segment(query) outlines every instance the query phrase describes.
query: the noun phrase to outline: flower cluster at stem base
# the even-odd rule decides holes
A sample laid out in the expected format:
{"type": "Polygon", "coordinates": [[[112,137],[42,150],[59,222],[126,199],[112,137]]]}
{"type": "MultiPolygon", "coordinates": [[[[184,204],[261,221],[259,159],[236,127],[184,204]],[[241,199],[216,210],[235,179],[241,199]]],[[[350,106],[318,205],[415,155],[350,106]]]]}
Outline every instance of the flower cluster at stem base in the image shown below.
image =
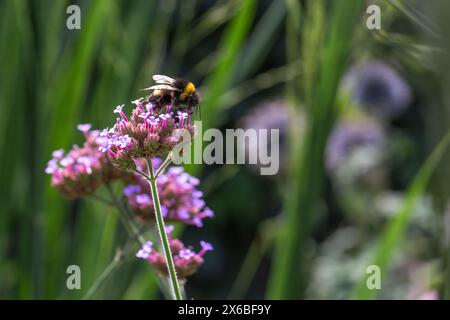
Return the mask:
{"type": "MultiPolygon", "coordinates": [[[[204,262],[203,257],[206,252],[213,250],[213,246],[209,243],[204,241],[200,242],[201,249],[197,252],[185,246],[180,240],[171,238],[172,227],[166,227],[169,238],[169,243],[173,258],[178,279],[184,280],[196,272],[203,263],[204,262]]],[[[166,277],[168,276],[167,269],[167,264],[164,255],[157,251],[154,247],[152,241],[147,241],[137,253],[136,257],[146,260],[162,275],[166,277]]]]}

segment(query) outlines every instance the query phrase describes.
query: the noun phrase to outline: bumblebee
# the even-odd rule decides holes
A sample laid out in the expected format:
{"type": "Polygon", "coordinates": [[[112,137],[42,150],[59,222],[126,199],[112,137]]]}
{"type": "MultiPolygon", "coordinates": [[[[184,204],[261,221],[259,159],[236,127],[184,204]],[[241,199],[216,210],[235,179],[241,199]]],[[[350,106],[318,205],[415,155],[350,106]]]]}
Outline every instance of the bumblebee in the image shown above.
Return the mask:
{"type": "Polygon", "coordinates": [[[200,97],[193,83],[183,79],[174,79],[164,75],[153,75],[153,79],[157,84],[142,90],[152,90],[151,94],[147,99],[147,101],[154,104],[157,109],[160,109],[164,106],[171,104],[174,109],[190,113],[192,113],[194,109],[198,107],[200,101],[200,97]]]}

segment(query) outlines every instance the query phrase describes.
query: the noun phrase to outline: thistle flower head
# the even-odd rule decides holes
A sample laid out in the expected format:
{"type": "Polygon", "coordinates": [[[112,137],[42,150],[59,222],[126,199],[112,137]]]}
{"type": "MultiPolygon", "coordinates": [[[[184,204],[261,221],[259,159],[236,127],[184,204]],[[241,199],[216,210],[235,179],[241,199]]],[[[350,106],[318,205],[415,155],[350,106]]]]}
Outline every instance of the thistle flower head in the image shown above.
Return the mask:
{"type": "Polygon", "coordinates": [[[51,184],[64,195],[70,198],[74,198],[90,194],[94,192],[104,183],[117,179],[124,178],[127,174],[118,170],[111,165],[107,155],[98,150],[99,145],[103,143],[103,138],[98,130],[90,130],[91,124],[81,124],[76,127],[85,135],[85,141],[82,147],[75,145],[72,148],[66,155],[62,149],[57,150],[52,153],[52,159],[48,161],[45,172],[51,175],[51,184]]]}
{"type": "Polygon", "coordinates": [[[363,148],[375,149],[381,152],[377,154],[381,154],[387,143],[385,135],[379,124],[371,118],[361,116],[357,116],[344,119],[337,123],[328,140],[325,157],[326,159],[326,166],[329,171],[333,172],[339,169],[350,157],[356,150],[363,148]]]}
{"type": "Polygon", "coordinates": [[[167,112],[166,106],[157,108],[151,103],[146,103],[143,98],[132,101],[135,106],[129,118],[124,111],[124,105],[119,105],[114,109],[114,113],[118,113],[121,117],[116,119],[116,124],[110,129],[103,131],[102,135],[105,139],[99,150],[109,154],[112,162],[114,164],[120,168],[129,170],[135,169],[134,160],[140,158],[151,159],[155,157],[164,157],[179,143],[183,141],[183,135],[178,132],[180,130],[186,130],[192,138],[196,130],[189,122],[189,116],[181,115],[176,115],[171,112],[167,112]]]}
{"type": "MultiPolygon", "coordinates": [[[[189,225],[194,225],[198,227],[203,227],[203,219],[214,215],[212,210],[205,206],[205,202],[202,198],[203,196],[202,192],[197,189],[199,182],[197,178],[193,177],[186,173],[182,167],[170,167],[167,172],[158,177],[158,191],[163,215],[166,220],[179,221],[189,225]]],[[[153,202],[148,182],[141,178],[137,178],[137,184],[127,186],[124,190],[124,194],[127,198],[131,209],[135,212],[138,217],[143,220],[149,220],[154,218],[154,211],[153,202]]],[[[137,165],[142,166],[139,162],[137,165]]],[[[157,165],[157,161],[153,165],[157,165]]]]}
{"type": "MultiPolygon", "coordinates": [[[[201,250],[197,252],[191,248],[186,247],[180,240],[171,238],[170,232],[168,234],[170,247],[173,257],[173,259],[178,278],[185,280],[197,271],[199,267],[203,264],[204,260],[203,258],[206,252],[213,250],[213,246],[205,241],[201,241],[201,250]]],[[[162,254],[156,250],[151,242],[148,240],[136,254],[136,257],[147,261],[161,274],[166,277],[168,277],[166,260],[163,254],[162,254]]]]}
{"type": "Polygon", "coordinates": [[[373,61],[371,62],[361,63],[351,68],[344,78],[344,86],[348,88],[351,92],[351,96],[355,102],[365,107],[371,112],[388,119],[394,118],[398,116],[407,109],[412,99],[411,89],[408,85],[392,67],[380,61],[373,61]]]}

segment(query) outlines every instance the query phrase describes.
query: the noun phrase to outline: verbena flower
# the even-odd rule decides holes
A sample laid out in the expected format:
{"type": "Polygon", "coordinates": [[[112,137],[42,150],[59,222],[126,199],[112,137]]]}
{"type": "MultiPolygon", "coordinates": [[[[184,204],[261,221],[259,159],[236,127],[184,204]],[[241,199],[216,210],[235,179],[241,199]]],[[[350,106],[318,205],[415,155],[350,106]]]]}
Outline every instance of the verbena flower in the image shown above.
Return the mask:
{"type": "Polygon", "coordinates": [[[359,149],[363,148],[367,148],[379,150],[383,150],[385,148],[387,141],[384,132],[378,123],[370,118],[361,116],[354,116],[352,117],[343,119],[337,123],[328,140],[325,156],[327,169],[332,172],[337,170],[346,163],[353,153],[359,149]]]}
{"type": "Polygon", "coordinates": [[[125,114],[124,105],[117,106],[114,111],[119,116],[116,120],[116,124],[110,129],[104,129],[101,134],[105,139],[100,148],[101,151],[109,154],[112,162],[117,166],[123,169],[135,169],[135,164],[134,159],[142,158],[149,159],[156,157],[164,157],[179,143],[183,141],[183,129],[192,138],[195,132],[195,127],[189,123],[189,114],[182,112],[175,114],[171,111],[170,105],[159,107],[151,103],[147,103],[143,98],[133,101],[135,106],[129,117],[125,114]]]}
{"type": "Polygon", "coordinates": [[[430,290],[425,292],[424,292],[417,297],[417,300],[437,300],[439,299],[439,295],[437,291],[438,290],[430,290]]]}
{"type": "MultiPolygon", "coordinates": [[[[189,225],[202,226],[204,218],[213,216],[213,211],[205,206],[205,202],[202,198],[203,194],[197,188],[199,180],[185,172],[182,167],[170,167],[166,172],[158,177],[158,192],[160,200],[162,213],[165,220],[179,221],[189,225]]],[[[137,184],[133,184],[126,187],[123,191],[128,200],[130,207],[140,219],[145,220],[154,219],[154,211],[153,202],[148,182],[137,176],[137,184]]],[[[160,161],[156,160],[153,164],[156,167],[160,161]]],[[[143,166],[138,160],[137,166],[143,166]]]]}
{"type": "MultiPolygon", "coordinates": [[[[213,246],[209,243],[204,241],[200,242],[201,249],[197,251],[187,247],[180,240],[171,238],[171,232],[172,228],[167,227],[167,232],[169,239],[169,243],[172,254],[176,272],[179,279],[185,280],[197,271],[204,261],[203,257],[206,252],[213,250],[213,246]]],[[[157,251],[154,247],[152,241],[147,241],[137,253],[136,257],[147,261],[161,274],[166,277],[168,276],[167,269],[167,264],[164,255],[157,251]]]]}
{"type": "Polygon", "coordinates": [[[390,119],[398,116],[407,109],[411,102],[412,98],[411,89],[395,70],[385,63],[378,61],[372,61],[358,64],[350,69],[344,79],[344,86],[351,90],[351,95],[355,102],[365,107],[370,111],[376,114],[390,119]]]}
{"type": "Polygon", "coordinates": [[[57,150],[52,153],[52,158],[48,163],[45,172],[51,175],[51,184],[60,192],[64,195],[70,198],[80,197],[94,193],[103,183],[107,183],[116,179],[123,178],[130,175],[113,167],[106,154],[98,150],[99,146],[103,144],[104,140],[100,135],[98,130],[91,130],[91,124],[80,124],[77,128],[84,133],[85,141],[82,147],[75,145],[72,148],[66,155],[62,149],[57,150]]]}

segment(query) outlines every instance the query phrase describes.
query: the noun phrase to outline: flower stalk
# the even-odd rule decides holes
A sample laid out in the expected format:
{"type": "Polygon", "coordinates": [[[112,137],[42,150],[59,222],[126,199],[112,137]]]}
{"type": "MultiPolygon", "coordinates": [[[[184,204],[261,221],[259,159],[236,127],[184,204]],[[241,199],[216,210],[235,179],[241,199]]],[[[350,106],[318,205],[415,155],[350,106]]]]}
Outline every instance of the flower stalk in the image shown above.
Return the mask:
{"type": "Polygon", "coordinates": [[[166,159],[164,161],[160,166],[156,172],[155,177],[156,178],[157,178],[161,175],[171,162],[172,160],[172,152],[170,152],[166,159]]]}
{"type": "MultiPolygon", "coordinates": [[[[83,300],[88,300],[92,298],[103,284],[123,261],[128,254],[131,247],[132,242],[136,242],[141,246],[145,244],[145,242],[138,228],[134,223],[132,218],[128,215],[126,206],[122,203],[114,193],[111,185],[107,184],[106,187],[110,195],[110,199],[105,199],[93,194],[91,198],[116,208],[118,212],[119,219],[129,235],[129,239],[123,249],[118,249],[113,259],[91,286],[86,294],[84,295],[83,300]]],[[[158,285],[165,297],[169,297],[172,291],[163,280],[160,274],[156,273],[158,285]]],[[[184,293],[184,288],[182,288],[182,289],[184,293]]]]}
{"type": "Polygon", "coordinates": [[[175,267],[166,231],[159,198],[157,186],[156,177],[151,161],[148,161],[148,168],[149,172],[148,175],[151,179],[147,179],[149,183],[152,195],[156,220],[159,234],[162,245],[164,255],[166,259],[169,277],[170,281],[172,285],[173,293],[175,300],[182,300],[182,296],[176,273],[175,267]]]}
{"type": "Polygon", "coordinates": [[[123,250],[122,249],[118,249],[113,259],[110,263],[92,285],[82,299],[85,300],[90,300],[95,294],[101,286],[106,280],[114,271],[118,267],[121,262],[123,262],[123,258],[127,255],[131,245],[133,239],[130,239],[125,246],[123,250]]]}
{"type": "Polygon", "coordinates": [[[144,240],[140,234],[138,229],[127,215],[126,210],[125,210],[123,205],[119,199],[116,196],[113,191],[111,186],[110,185],[106,185],[108,191],[112,200],[112,201],[118,210],[119,216],[120,219],[122,223],[130,237],[134,238],[138,243],[142,245],[145,241],[144,240]]]}

